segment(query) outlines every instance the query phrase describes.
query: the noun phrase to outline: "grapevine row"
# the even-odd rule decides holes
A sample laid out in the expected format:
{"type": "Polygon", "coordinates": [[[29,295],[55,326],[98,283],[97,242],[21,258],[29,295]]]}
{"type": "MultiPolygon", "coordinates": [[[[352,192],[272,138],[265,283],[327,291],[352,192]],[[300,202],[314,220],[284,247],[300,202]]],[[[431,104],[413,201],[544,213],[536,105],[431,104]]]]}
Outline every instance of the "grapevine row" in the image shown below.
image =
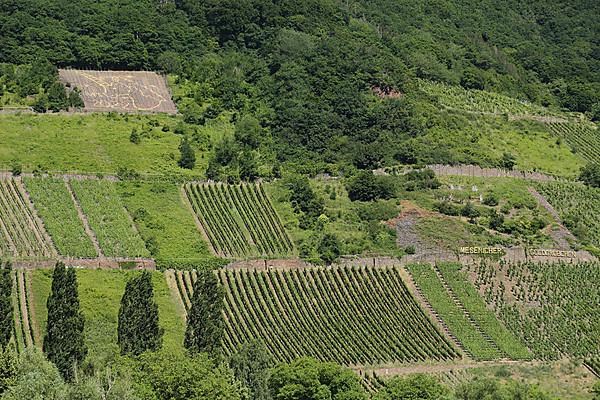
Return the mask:
{"type": "Polygon", "coordinates": [[[253,256],[274,257],[278,256],[284,257],[293,252],[293,245],[274,209],[261,186],[252,184],[231,185],[219,184],[185,184],[184,189],[194,211],[197,216],[215,253],[230,257],[244,257],[253,256]]]}
{"type": "Polygon", "coordinates": [[[44,228],[37,219],[31,205],[24,195],[23,190],[18,182],[12,178],[8,180],[0,180],[0,255],[19,257],[27,257],[40,256],[51,257],[54,253],[53,244],[49,241],[44,228]]]}
{"type": "MultiPolygon", "coordinates": [[[[226,353],[232,353],[242,344],[253,339],[261,339],[275,358],[281,361],[289,361],[300,356],[312,356],[321,360],[334,361],[347,365],[372,365],[403,362],[420,362],[426,360],[449,360],[458,357],[458,352],[446,338],[438,331],[408,291],[396,268],[376,269],[361,267],[338,267],[329,269],[281,270],[262,271],[252,270],[219,270],[219,278],[225,289],[224,322],[225,330],[223,345],[226,353]]],[[[189,285],[184,283],[188,278],[181,278],[178,287],[181,298],[189,298],[189,285]]],[[[193,280],[193,274],[185,271],[183,275],[193,280]]]]}

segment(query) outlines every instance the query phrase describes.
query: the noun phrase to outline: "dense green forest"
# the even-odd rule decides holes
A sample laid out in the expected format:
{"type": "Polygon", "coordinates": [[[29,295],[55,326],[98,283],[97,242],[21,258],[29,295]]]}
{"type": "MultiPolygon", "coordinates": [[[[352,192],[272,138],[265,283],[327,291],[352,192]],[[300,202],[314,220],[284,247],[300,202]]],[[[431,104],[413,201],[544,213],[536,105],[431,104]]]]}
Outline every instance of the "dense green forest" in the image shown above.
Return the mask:
{"type": "Polygon", "coordinates": [[[300,2],[273,0],[216,1],[170,0],[68,1],[0,0],[0,62],[16,65],[33,65],[33,68],[2,67],[3,91],[17,86],[23,95],[34,95],[41,84],[48,94],[38,109],[63,109],[78,102],[64,98],[47,78],[49,66],[104,69],[150,69],[163,71],[175,77],[175,98],[187,124],[203,124],[225,112],[239,126],[234,139],[219,143],[208,168],[210,178],[252,178],[258,165],[288,162],[309,173],[347,167],[372,168],[395,163],[473,163],[501,167],[501,156],[486,156],[482,150],[440,139],[440,132],[455,136],[480,129],[479,121],[457,114],[440,114],[436,99],[419,90],[417,78],[498,92],[541,105],[587,113],[593,119],[600,115],[600,40],[599,3],[591,1],[434,1],[355,1],[313,0],[300,2]]]}

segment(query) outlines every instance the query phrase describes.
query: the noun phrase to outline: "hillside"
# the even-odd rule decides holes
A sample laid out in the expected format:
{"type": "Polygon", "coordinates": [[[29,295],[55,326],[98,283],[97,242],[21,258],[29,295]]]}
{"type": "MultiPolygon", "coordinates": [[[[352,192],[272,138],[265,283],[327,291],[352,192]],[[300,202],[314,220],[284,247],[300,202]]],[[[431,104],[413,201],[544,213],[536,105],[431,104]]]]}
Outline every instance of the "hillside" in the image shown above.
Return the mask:
{"type": "Polygon", "coordinates": [[[135,0],[0,0],[0,400],[101,400],[396,400],[401,399],[596,400],[600,394],[600,131],[600,8],[597,2],[546,0],[415,1],[397,0],[135,0]]]}

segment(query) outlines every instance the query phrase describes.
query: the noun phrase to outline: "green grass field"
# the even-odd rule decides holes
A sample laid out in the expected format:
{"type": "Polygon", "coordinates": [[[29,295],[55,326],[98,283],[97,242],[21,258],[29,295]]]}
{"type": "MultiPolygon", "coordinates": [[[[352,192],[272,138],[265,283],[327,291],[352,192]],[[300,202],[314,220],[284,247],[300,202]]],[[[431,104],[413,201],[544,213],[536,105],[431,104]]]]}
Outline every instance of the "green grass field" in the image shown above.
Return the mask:
{"type": "MultiPolygon", "coordinates": [[[[127,280],[138,272],[132,271],[102,270],[77,270],[81,308],[86,320],[85,325],[85,336],[89,351],[88,360],[100,365],[104,365],[119,353],[117,342],[118,311],[127,280]]],[[[172,298],[163,273],[158,272],[153,273],[154,295],[159,308],[160,324],[165,330],[163,341],[164,349],[171,352],[178,352],[184,350],[182,345],[185,327],[185,323],[183,318],[184,312],[172,298]]],[[[31,305],[35,308],[36,322],[43,337],[47,318],[46,302],[50,292],[52,274],[52,270],[40,270],[33,271],[32,282],[31,305]]]]}
{"type": "Polygon", "coordinates": [[[116,185],[118,192],[130,214],[134,217],[134,221],[142,237],[147,243],[149,238],[154,238],[156,247],[150,249],[154,258],[165,260],[195,260],[213,257],[209,250],[208,245],[195,225],[192,213],[186,207],[183,202],[178,184],[157,182],[152,183],[146,182],[131,182],[120,182],[116,185]]]}
{"type": "Polygon", "coordinates": [[[175,173],[188,176],[200,176],[209,162],[205,154],[213,140],[232,130],[231,125],[228,121],[218,119],[196,127],[197,132],[191,135],[196,152],[197,160],[195,169],[191,171],[182,169],[177,166],[181,136],[174,133],[175,128],[180,121],[179,116],[155,115],[81,114],[39,115],[23,113],[0,115],[0,168],[9,169],[11,164],[15,161],[21,164],[26,172],[37,168],[42,170],[57,171],[114,174],[120,166],[130,168],[142,173],[153,174],[175,173]],[[130,136],[134,127],[141,136],[141,143],[137,144],[131,143],[130,136]]]}

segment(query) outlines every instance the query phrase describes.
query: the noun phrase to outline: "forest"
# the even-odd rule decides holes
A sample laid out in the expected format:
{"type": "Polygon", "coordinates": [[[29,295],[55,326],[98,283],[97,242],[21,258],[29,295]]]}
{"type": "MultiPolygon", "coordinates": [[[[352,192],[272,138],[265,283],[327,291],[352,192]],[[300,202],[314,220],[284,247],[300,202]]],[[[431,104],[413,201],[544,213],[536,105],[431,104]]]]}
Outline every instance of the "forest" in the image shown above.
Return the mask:
{"type": "Polygon", "coordinates": [[[32,95],[42,85],[50,98],[38,108],[59,109],[78,105],[77,95],[67,99],[47,78],[53,67],[163,71],[175,77],[175,99],[187,123],[201,125],[223,113],[244,127],[233,139],[219,143],[209,165],[210,177],[244,179],[255,164],[287,162],[308,173],[350,168],[367,169],[395,163],[477,163],[497,167],[502,161],[438,139],[437,132],[446,132],[474,124],[459,115],[440,115],[437,101],[416,88],[424,80],[501,93],[528,102],[553,108],[587,113],[594,120],[600,116],[600,78],[599,3],[587,1],[434,1],[352,1],[314,0],[299,2],[275,0],[216,1],[168,0],[74,1],[2,0],[0,10],[0,59],[5,90],[18,87],[22,96],[32,95]]]}

